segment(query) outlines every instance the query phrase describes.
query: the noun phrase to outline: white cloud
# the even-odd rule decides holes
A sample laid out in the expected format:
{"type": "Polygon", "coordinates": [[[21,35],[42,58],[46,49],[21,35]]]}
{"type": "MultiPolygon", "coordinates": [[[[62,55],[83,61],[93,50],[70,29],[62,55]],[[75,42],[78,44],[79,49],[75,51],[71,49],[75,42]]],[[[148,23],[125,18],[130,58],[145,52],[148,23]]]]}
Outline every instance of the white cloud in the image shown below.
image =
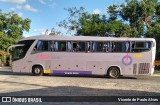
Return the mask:
{"type": "Polygon", "coordinates": [[[101,12],[101,10],[97,8],[93,10],[93,14],[100,14],[101,12]]]}
{"type": "Polygon", "coordinates": [[[38,10],[28,4],[24,5],[23,6],[21,5],[17,5],[16,8],[21,10],[25,10],[35,12],[39,11],[38,10]]]}
{"type": "Polygon", "coordinates": [[[19,17],[22,17],[23,15],[22,11],[21,13],[20,11],[18,14],[19,17]]]}
{"type": "Polygon", "coordinates": [[[46,5],[46,2],[43,0],[39,0],[40,3],[44,5],[46,5]]]}
{"type": "Polygon", "coordinates": [[[33,30],[35,32],[41,32],[46,30],[46,28],[38,28],[33,30]]]}
{"type": "Polygon", "coordinates": [[[11,11],[15,11],[15,8],[10,8],[11,11]]]}
{"type": "Polygon", "coordinates": [[[47,31],[47,29],[41,32],[40,34],[45,35],[45,34],[49,35],[49,33],[51,33],[51,31],[50,30],[47,31]],[[46,32],[47,31],[47,32],[46,32]]]}
{"type": "MultiPolygon", "coordinates": [[[[45,35],[47,28],[36,28],[38,29],[34,29],[33,31],[39,34],[45,35]]],[[[48,30],[48,35],[51,31],[48,30]]]]}
{"type": "Polygon", "coordinates": [[[56,3],[53,3],[49,5],[49,7],[54,8],[56,5],[56,3]]]}
{"type": "Polygon", "coordinates": [[[30,32],[25,32],[24,30],[23,37],[25,37],[36,36],[34,34],[30,32]]]}
{"type": "Polygon", "coordinates": [[[52,1],[54,0],[49,0],[48,4],[46,1],[48,0],[44,1],[46,0],[38,0],[39,2],[40,3],[44,5],[46,5],[50,7],[50,8],[54,8],[56,5],[57,4],[52,1]]]}
{"type": "Polygon", "coordinates": [[[26,2],[26,0],[0,0],[0,1],[5,2],[18,4],[22,4],[26,2]]]}

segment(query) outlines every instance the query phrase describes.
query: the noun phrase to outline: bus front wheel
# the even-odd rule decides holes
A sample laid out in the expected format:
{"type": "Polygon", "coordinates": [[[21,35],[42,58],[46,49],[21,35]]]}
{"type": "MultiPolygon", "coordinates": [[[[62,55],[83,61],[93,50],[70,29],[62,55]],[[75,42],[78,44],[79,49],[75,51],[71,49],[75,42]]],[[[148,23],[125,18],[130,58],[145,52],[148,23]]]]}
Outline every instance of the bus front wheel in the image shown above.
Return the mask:
{"type": "Polygon", "coordinates": [[[109,68],[108,72],[108,76],[112,78],[118,78],[120,76],[120,72],[118,68],[116,67],[113,67],[109,68]]]}
{"type": "Polygon", "coordinates": [[[37,76],[42,76],[43,74],[43,68],[40,66],[34,66],[32,69],[32,73],[37,76]]]}

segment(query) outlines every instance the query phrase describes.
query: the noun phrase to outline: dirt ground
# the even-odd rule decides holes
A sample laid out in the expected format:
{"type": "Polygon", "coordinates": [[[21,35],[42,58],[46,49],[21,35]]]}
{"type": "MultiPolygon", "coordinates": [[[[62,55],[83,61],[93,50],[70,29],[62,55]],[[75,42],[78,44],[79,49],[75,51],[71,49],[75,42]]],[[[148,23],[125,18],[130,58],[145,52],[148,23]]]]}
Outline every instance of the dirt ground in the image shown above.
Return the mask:
{"type": "MultiPolygon", "coordinates": [[[[10,68],[6,68],[2,67],[4,68],[0,68],[0,96],[159,96],[160,98],[160,75],[159,77],[160,72],[156,70],[156,74],[155,74],[151,76],[134,76],[122,77],[118,79],[113,79],[103,76],[89,76],[85,77],[79,76],[78,77],[72,76],[73,77],[67,76],[56,76],[52,75],[46,76],[34,76],[31,74],[12,73],[10,68]]],[[[83,102],[79,103],[71,102],[59,103],[55,102],[57,103],[38,103],[42,105],[47,104],[53,105],[51,104],[62,105],[60,104],[69,105],[81,104],[90,105],[103,105],[107,103],[101,102],[83,102]]],[[[132,105],[136,104],[137,105],[160,105],[160,103],[154,102],[156,103],[144,102],[132,102],[134,103],[125,102],[127,103],[119,102],[118,105],[130,104],[132,105]]],[[[115,105],[118,103],[116,102],[110,102],[110,104],[115,105]]],[[[13,104],[13,103],[4,103],[0,103],[4,105],[13,104]]],[[[21,103],[14,103],[16,105],[21,104],[21,103]]],[[[28,103],[23,103],[24,104],[30,104],[28,103]]],[[[32,103],[32,105],[36,104],[32,103]]]]}

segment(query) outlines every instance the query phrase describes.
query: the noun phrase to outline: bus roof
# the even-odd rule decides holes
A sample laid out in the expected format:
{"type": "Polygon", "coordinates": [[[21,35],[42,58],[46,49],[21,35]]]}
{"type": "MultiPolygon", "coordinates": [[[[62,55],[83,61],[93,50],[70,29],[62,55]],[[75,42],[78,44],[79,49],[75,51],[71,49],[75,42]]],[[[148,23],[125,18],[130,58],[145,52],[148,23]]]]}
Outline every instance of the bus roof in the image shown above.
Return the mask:
{"type": "Polygon", "coordinates": [[[37,35],[39,36],[35,36],[27,37],[19,41],[26,40],[34,40],[32,39],[37,40],[60,40],[69,41],[67,40],[72,41],[72,40],[79,41],[99,41],[97,40],[106,41],[116,41],[114,40],[119,41],[155,41],[155,39],[153,38],[135,38],[121,37],[106,37],[92,36],[59,36],[45,35],[37,35]]]}

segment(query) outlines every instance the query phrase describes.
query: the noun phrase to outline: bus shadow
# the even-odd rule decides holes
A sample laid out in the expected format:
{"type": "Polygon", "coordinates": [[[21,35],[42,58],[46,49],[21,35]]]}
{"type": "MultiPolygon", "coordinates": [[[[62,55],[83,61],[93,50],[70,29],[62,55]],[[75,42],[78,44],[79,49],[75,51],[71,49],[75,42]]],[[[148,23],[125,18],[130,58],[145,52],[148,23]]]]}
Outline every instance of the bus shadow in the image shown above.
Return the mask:
{"type": "Polygon", "coordinates": [[[138,78],[126,76],[121,76],[118,78],[110,78],[109,76],[105,75],[47,75],[50,77],[54,76],[57,77],[73,77],[86,78],[101,78],[114,79],[136,79],[138,78]]]}
{"type": "Polygon", "coordinates": [[[21,73],[17,72],[7,71],[0,71],[0,75],[10,75],[23,76],[31,76],[33,74],[29,73],[25,73],[19,72],[21,73]]]}
{"type": "MultiPolygon", "coordinates": [[[[31,98],[34,97],[50,96],[54,96],[50,101],[55,103],[49,103],[50,105],[54,104],[59,105],[83,105],[81,104],[88,105],[103,105],[107,104],[105,101],[104,98],[102,99],[101,100],[99,96],[109,96],[108,98],[110,99],[111,103],[109,103],[108,104],[112,105],[129,105],[127,104],[135,105],[133,104],[140,105],[159,105],[159,103],[157,102],[122,102],[124,103],[120,102],[119,104],[118,100],[119,99],[115,100],[115,96],[118,97],[128,98],[130,96],[135,98],[139,96],[146,98],[145,97],[149,96],[151,99],[153,95],[154,98],[158,98],[160,95],[160,93],[151,92],[145,91],[129,90],[113,89],[107,89],[91,88],[87,87],[71,86],[59,86],[55,87],[45,86],[46,87],[36,89],[24,90],[20,90],[16,91],[1,93],[0,96],[11,96],[15,97],[17,96],[21,97],[30,96],[31,98]],[[90,97],[95,96],[96,96],[96,99],[90,98],[90,97]],[[75,96],[79,96],[77,97],[75,99],[75,96]],[[101,101],[99,102],[98,100],[100,99],[101,101]],[[88,97],[84,97],[86,96],[90,96],[88,97]],[[113,97],[113,101],[112,99],[113,97]],[[71,96],[73,97],[70,97],[71,96]],[[71,98],[68,98],[69,97],[71,98]],[[114,102],[115,101],[117,102],[114,102]]],[[[7,103],[7,105],[20,105],[23,103],[7,103]]],[[[42,102],[44,103],[38,103],[38,105],[43,105],[46,103],[42,102]]],[[[21,84],[24,85],[28,85],[27,83],[25,84],[21,84]]],[[[48,99],[50,98],[48,97],[44,97],[48,99]]],[[[7,82],[5,81],[4,81],[5,83],[7,82]]],[[[43,102],[43,97],[42,100],[43,102]]]]}
{"type": "Polygon", "coordinates": [[[160,93],[158,92],[139,91],[137,90],[130,90],[112,89],[103,89],[87,87],[71,86],[49,86],[41,84],[32,84],[24,82],[16,82],[10,81],[0,80],[0,83],[8,83],[12,85],[12,84],[17,85],[26,86],[31,88],[33,85],[34,89],[24,90],[16,90],[18,91],[13,90],[13,92],[8,92],[0,93],[0,96],[14,95],[15,96],[47,96],[160,96],[160,93]],[[39,88],[40,87],[42,88],[39,88]]]}

